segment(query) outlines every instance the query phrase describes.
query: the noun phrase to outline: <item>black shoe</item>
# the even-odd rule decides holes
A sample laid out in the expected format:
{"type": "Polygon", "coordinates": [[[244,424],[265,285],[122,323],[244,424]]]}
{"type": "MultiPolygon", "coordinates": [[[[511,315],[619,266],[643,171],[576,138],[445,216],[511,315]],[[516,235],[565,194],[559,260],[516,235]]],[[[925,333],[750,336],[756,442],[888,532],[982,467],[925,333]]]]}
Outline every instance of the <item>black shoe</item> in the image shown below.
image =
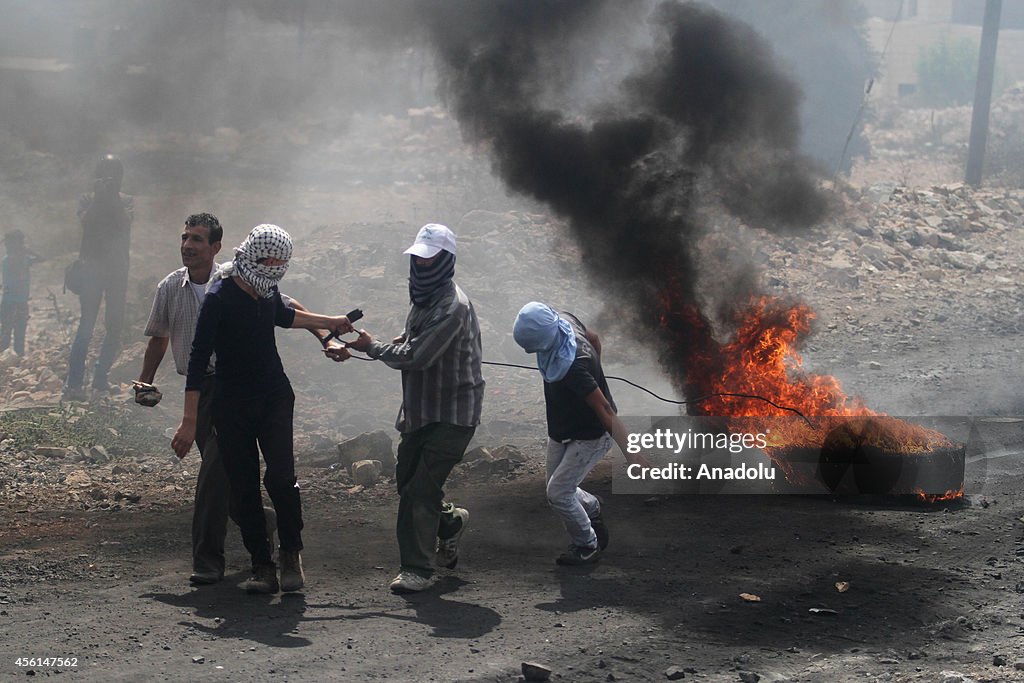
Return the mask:
{"type": "Polygon", "coordinates": [[[597,538],[598,547],[602,552],[606,549],[609,543],[609,533],[600,513],[598,515],[590,520],[593,529],[597,538]]]}
{"type": "Polygon", "coordinates": [[[275,564],[267,564],[254,567],[252,576],[247,579],[243,584],[243,588],[249,593],[274,594],[279,591],[280,587],[277,575],[277,569],[275,564]]]}
{"type": "Polygon", "coordinates": [[[223,575],[216,571],[194,571],[189,578],[190,584],[195,586],[202,585],[212,585],[218,583],[223,579],[223,575]]]}
{"type": "Polygon", "coordinates": [[[589,547],[581,547],[573,544],[569,546],[568,550],[560,555],[556,560],[556,564],[564,566],[576,566],[592,564],[597,562],[601,554],[601,550],[599,546],[589,547]]]}

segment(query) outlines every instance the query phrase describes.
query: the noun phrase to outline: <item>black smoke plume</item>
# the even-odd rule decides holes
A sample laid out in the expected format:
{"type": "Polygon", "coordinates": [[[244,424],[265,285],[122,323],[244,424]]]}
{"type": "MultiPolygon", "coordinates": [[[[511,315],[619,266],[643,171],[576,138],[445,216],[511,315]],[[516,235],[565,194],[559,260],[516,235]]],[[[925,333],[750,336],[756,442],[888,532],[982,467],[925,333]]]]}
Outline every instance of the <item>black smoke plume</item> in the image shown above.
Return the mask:
{"type": "Polygon", "coordinates": [[[685,368],[692,363],[715,364],[717,347],[696,286],[700,265],[694,248],[703,231],[697,208],[713,200],[727,212],[749,224],[775,230],[804,227],[823,219],[829,207],[812,171],[799,156],[798,88],[773,66],[771,51],[752,29],[698,3],[662,2],[649,17],[655,44],[609,96],[606,107],[588,114],[567,113],[547,104],[572,75],[576,47],[590,39],[600,41],[602,22],[621,22],[620,3],[586,0],[544,1],[497,0],[488,3],[439,1],[426,16],[439,57],[442,91],[466,138],[490,145],[494,168],[510,189],[544,202],[567,220],[583,251],[583,260],[591,276],[633,310],[638,331],[653,336],[680,389],[688,391],[685,368]]]}

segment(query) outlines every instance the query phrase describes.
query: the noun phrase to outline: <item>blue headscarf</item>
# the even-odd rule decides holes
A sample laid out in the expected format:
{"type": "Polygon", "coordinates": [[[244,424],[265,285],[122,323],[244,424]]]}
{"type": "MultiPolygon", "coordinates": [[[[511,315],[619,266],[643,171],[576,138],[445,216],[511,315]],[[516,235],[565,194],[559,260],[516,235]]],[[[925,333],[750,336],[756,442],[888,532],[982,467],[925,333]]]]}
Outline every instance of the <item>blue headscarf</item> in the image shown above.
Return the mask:
{"type": "Polygon", "coordinates": [[[516,318],[513,329],[514,339],[527,353],[537,353],[537,364],[545,382],[556,382],[564,378],[575,359],[577,345],[574,331],[569,322],[559,317],[556,311],[543,303],[530,302],[521,309],[516,318]]]}

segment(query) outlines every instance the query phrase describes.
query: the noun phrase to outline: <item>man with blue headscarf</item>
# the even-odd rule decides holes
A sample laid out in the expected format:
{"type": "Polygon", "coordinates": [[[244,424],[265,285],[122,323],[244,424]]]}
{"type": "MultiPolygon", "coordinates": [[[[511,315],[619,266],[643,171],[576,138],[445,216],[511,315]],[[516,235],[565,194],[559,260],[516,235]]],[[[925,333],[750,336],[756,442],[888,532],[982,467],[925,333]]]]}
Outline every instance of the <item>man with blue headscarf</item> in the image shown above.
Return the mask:
{"type": "Polygon", "coordinates": [[[596,563],[608,543],[609,535],[601,515],[601,500],[579,486],[596,464],[609,450],[614,439],[630,462],[648,465],[642,457],[628,454],[626,429],[618,416],[600,361],[601,344],[598,335],[570,313],[559,313],[544,303],[530,302],[521,309],[514,323],[513,334],[515,340],[526,352],[537,354],[537,364],[543,378],[548,432],[546,496],[550,505],[561,518],[571,540],[568,550],[555,559],[559,565],[582,565],[596,563]]]}

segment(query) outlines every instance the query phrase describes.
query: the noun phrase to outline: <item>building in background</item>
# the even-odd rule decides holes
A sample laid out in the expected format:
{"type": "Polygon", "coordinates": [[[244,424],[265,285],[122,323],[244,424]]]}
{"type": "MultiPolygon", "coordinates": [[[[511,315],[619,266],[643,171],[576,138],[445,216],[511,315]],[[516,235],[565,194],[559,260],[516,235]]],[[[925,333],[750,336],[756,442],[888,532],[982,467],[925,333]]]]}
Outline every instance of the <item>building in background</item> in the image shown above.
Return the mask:
{"type": "MultiPolygon", "coordinates": [[[[877,98],[905,98],[916,95],[918,82],[917,65],[923,51],[943,40],[952,41],[970,40],[975,46],[979,45],[986,0],[861,0],[869,16],[866,25],[867,36],[878,55],[890,41],[881,64],[872,94],[877,98]]],[[[998,82],[1009,84],[1024,80],[1024,2],[1003,0],[996,66],[998,82]]]]}

